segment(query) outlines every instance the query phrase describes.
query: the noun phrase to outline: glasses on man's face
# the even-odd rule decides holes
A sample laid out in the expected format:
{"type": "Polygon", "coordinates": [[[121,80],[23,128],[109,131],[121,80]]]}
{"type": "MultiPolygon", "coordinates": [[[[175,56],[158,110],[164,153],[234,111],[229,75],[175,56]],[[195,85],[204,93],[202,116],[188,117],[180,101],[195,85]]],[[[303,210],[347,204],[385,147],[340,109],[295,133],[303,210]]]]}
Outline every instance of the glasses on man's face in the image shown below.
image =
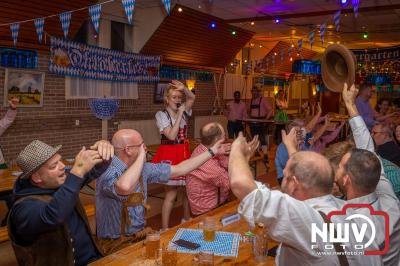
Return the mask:
{"type": "Polygon", "coordinates": [[[140,142],[142,143],[130,145],[126,145],[125,147],[115,147],[115,149],[125,149],[126,148],[137,147],[135,148],[139,147],[144,144],[144,141],[140,142]]]}

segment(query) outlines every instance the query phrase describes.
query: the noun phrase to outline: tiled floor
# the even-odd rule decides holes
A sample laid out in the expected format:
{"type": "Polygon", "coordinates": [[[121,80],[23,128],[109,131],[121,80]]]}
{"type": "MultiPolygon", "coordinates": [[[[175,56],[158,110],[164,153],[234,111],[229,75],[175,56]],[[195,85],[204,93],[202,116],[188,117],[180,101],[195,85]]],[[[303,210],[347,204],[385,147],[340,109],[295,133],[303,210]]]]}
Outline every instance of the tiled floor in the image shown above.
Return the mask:
{"type": "MultiPolygon", "coordinates": [[[[163,186],[157,185],[149,189],[149,193],[156,197],[149,197],[148,202],[152,209],[147,214],[147,225],[158,231],[161,227],[161,217],[162,199],[164,195],[163,186]]],[[[274,165],[274,159],[276,147],[273,147],[269,152],[269,156],[270,160],[268,173],[266,173],[266,169],[263,163],[258,162],[257,167],[257,180],[269,184],[271,188],[277,186],[275,166],[274,165]]],[[[13,266],[17,265],[13,250],[9,241],[0,244],[0,266],[13,266]]],[[[171,227],[179,224],[183,216],[183,211],[180,198],[178,199],[171,215],[170,225],[171,227]]],[[[94,203],[94,197],[82,194],[81,195],[82,204],[94,203]]],[[[0,202],[0,220],[4,217],[6,212],[6,208],[3,202],[0,202]]],[[[92,229],[95,230],[95,217],[89,217],[92,229]]]]}

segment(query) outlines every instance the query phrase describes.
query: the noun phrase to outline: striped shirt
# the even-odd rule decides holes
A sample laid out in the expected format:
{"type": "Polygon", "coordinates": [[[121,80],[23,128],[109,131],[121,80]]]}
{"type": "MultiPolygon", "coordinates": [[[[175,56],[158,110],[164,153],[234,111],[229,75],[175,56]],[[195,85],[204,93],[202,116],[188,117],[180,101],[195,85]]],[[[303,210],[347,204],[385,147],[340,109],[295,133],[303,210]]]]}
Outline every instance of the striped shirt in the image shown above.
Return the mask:
{"type": "MultiPolygon", "coordinates": [[[[115,184],[118,179],[125,171],[128,168],[126,164],[120,160],[117,156],[114,156],[110,165],[106,171],[96,180],[96,216],[97,238],[119,238],[120,236],[121,213],[122,209],[122,201],[126,200],[128,196],[119,195],[115,189],[115,184]]],[[[147,184],[154,183],[166,183],[170,177],[171,169],[171,165],[161,163],[159,164],[145,163],[143,167],[142,174],[144,189],[145,199],[147,199],[147,184]]],[[[132,225],[127,225],[125,232],[128,236],[143,229],[145,225],[144,212],[144,207],[141,205],[134,207],[129,207],[128,210],[132,225]]],[[[141,192],[139,183],[135,188],[135,192],[141,192]]]]}
{"type": "MultiPolygon", "coordinates": [[[[227,170],[228,166],[228,156],[216,156],[203,164],[203,165],[189,173],[186,177],[186,188],[191,210],[193,214],[198,215],[209,211],[218,206],[218,188],[220,191],[220,203],[223,203],[229,197],[230,186],[228,174],[227,170]]],[[[207,147],[201,144],[192,152],[192,157],[195,157],[207,151],[207,147]]]]}

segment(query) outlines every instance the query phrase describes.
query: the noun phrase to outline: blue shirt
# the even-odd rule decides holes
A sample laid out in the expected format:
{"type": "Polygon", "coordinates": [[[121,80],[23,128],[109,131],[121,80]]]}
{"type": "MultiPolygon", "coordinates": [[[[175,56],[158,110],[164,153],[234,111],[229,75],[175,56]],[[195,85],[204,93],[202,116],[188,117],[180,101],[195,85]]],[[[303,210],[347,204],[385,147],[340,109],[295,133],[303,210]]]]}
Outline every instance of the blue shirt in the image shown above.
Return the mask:
{"type": "Polygon", "coordinates": [[[359,96],[358,96],[355,103],[358,111],[365,122],[369,130],[377,123],[374,119],[374,111],[370,105],[369,100],[365,101],[364,99],[359,96]]]}
{"type": "MultiPolygon", "coordinates": [[[[126,200],[128,196],[120,195],[115,191],[115,184],[118,179],[125,171],[128,168],[126,164],[120,160],[117,156],[114,156],[108,169],[100,176],[96,182],[96,216],[97,238],[119,238],[121,231],[120,227],[121,221],[122,201],[126,200]]],[[[142,172],[142,177],[144,185],[144,191],[145,199],[147,199],[147,184],[154,183],[166,183],[169,179],[171,172],[171,165],[162,163],[159,164],[145,163],[142,172]]],[[[132,225],[127,225],[125,232],[128,236],[143,229],[145,225],[144,212],[144,207],[141,205],[134,207],[129,207],[128,210],[132,225]]],[[[135,189],[135,192],[141,192],[139,182],[135,189]]]]}

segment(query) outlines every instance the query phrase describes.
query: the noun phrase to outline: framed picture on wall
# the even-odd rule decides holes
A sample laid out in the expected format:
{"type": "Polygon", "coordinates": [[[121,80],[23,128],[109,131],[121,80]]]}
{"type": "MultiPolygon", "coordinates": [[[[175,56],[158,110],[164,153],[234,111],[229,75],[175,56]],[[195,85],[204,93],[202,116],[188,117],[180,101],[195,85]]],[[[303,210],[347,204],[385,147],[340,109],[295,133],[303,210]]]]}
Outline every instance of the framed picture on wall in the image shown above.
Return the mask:
{"type": "Polygon", "coordinates": [[[41,107],[43,104],[43,98],[45,77],[45,73],[43,72],[34,71],[18,69],[7,68],[5,74],[4,97],[4,106],[8,106],[8,100],[15,97],[20,99],[19,107],[41,107]]]}
{"type": "Polygon", "coordinates": [[[154,95],[154,103],[163,103],[164,101],[164,92],[167,87],[168,87],[169,83],[160,83],[156,84],[154,95]]]}

